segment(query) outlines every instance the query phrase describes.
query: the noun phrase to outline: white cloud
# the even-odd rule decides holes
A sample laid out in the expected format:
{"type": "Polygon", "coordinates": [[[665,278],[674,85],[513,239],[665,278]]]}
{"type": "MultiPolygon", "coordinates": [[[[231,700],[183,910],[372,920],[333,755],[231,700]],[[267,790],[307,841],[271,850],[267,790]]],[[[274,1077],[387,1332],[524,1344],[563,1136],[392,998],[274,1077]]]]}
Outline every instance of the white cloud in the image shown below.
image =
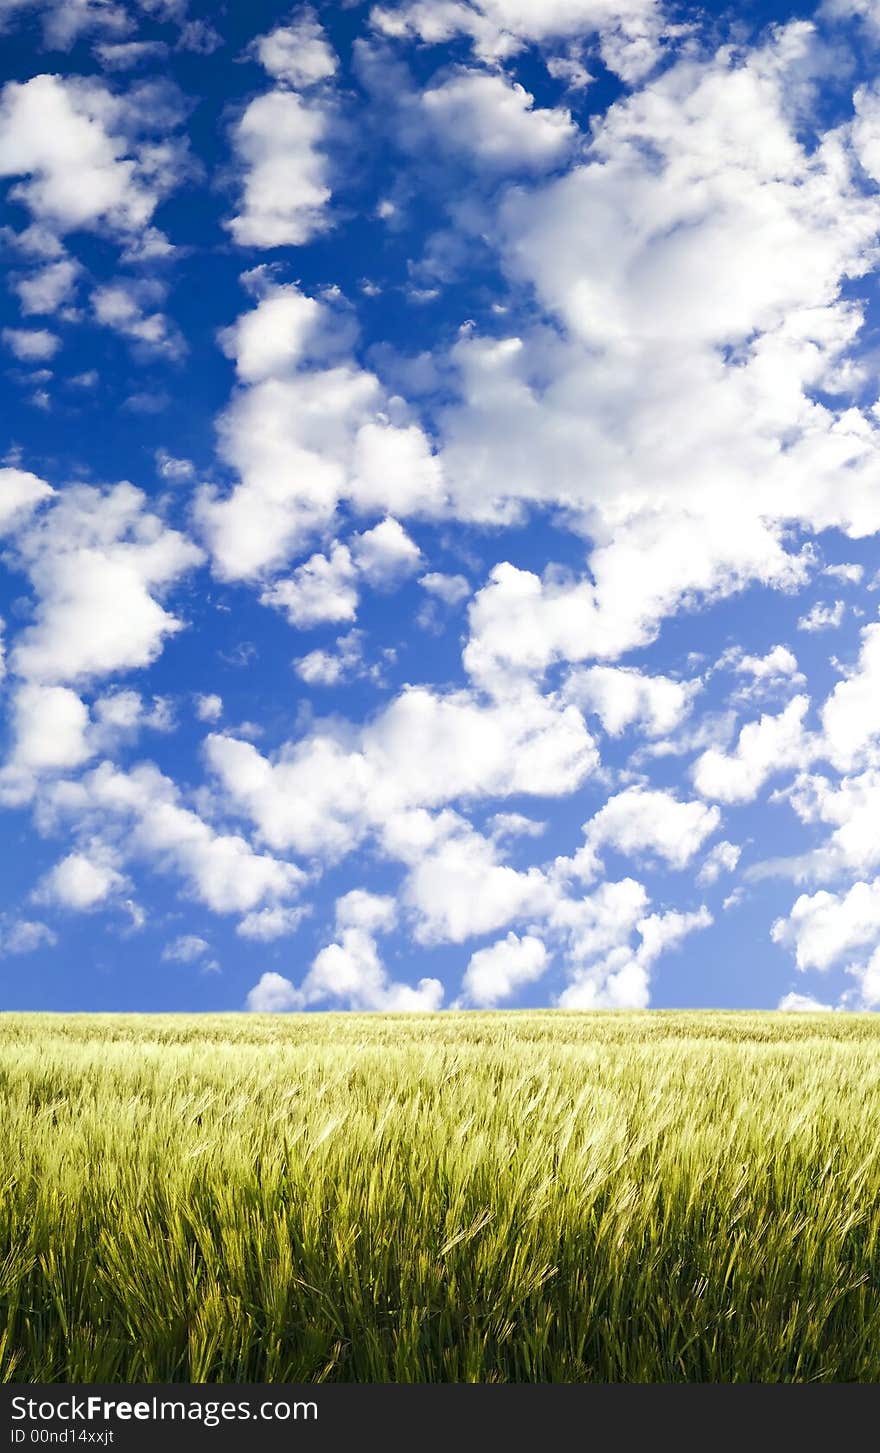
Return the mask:
{"type": "Polygon", "coordinates": [[[371,934],[390,931],[395,925],[397,914],[395,899],[388,895],[375,894],[362,889],[355,889],[342,896],[336,903],[336,922],[339,929],[355,928],[371,934]]]}
{"type": "Polygon", "coordinates": [[[436,144],[443,149],[469,157],[480,167],[491,171],[530,170],[547,170],[561,163],[572,150],[579,133],[567,109],[534,108],[534,97],[520,85],[497,73],[461,71],[439,85],[430,87],[421,94],[420,105],[436,144]]]}
{"type": "Polygon", "coordinates": [[[659,8],[655,0],[477,0],[467,4],[460,0],[447,0],[442,5],[433,0],[413,0],[395,7],[376,5],[371,14],[372,23],[388,36],[405,38],[415,36],[430,44],[443,44],[462,34],[469,37],[478,56],[491,62],[513,55],[527,45],[599,32],[605,61],[626,78],[634,79],[652,65],[657,57],[660,29],[659,8]]]}
{"type": "Polygon", "coordinates": [[[582,969],[598,964],[611,950],[627,944],[638,923],[645,915],[649,900],[645,887],[631,877],[617,881],[604,881],[590,894],[560,895],[553,902],[550,918],[551,929],[563,936],[569,966],[575,979],[582,969]]]}
{"type": "Polygon", "coordinates": [[[57,864],[46,877],[35,894],[35,901],[54,904],[78,912],[89,912],[102,905],[125,884],[123,876],[107,863],[93,859],[83,853],[73,852],[57,864]]]}
{"type": "Polygon", "coordinates": [[[375,939],[377,933],[389,930],[395,921],[394,899],[355,889],[336,902],[337,941],[328,945],[319,952],[299,988],[277,975],[265,973],[248,997],[248,1007],[255,1011],[274,1012],[299,1009],[327,1001],[340,1001],[352,1009],[391,1012],[423,1012],[439,1009],[443,998],[443,987],[436,979],[422,978],[415,988],[391,980],[379,956],[375,939]]]}
{"type": "Polygon", "coordinates": [[[374,416],[364,420],[354,439],[353,476],[348,487],[354,507],[362,512],[387,511],[402,515],[436,515],[445,507],[446,495],[440,458],[434,454],[423,430],[400,415],[402,399],[394,401],[394,420],[380,406],[374,416]]]}
{"type": "Polygon", "coordinates": [[[270,971],[262,974],[261,978],[248,994],[245,1007],[252,1013],[268,1013],[291,1012],[301,1008],[301,1001],[298,993],[291,981],[275,972],[270,971]]]}
{"type": "Polygon", "coordinates": [[[223,701],[221,697],[213,692],[208,694],[197,694],[194,699],[195,708],[198,719],[204,722],[216,722],[223,714],[223,701]]]}
{"type": "Polygon", "coordinates": [[[304,89],[331,78],[337,70],[337,59],[313,11],[305,9],[288,24],[275,27],[272,31],[253,42],[253,49],[259,61],[269,75],[298,89],[304,89]]]}
{"type": "Polygon", "coordinates": [[[0,467],[0,535],[9,533],[18,527],[39,504],[54,494],[52,487],[34,474],[12,467],[0,467]]]}
{"type": "MultiPolygon", "coordinates": [[[[91,34],[121,38],[132,32],[137,25],[136,12],[140,11],[154,20],[176,22],[182,25],[181,41],[191,26],[184,23],[186,0],[136,0],[129,5],[116,0],[0,0],[0,33],[11,18],[21,13],[39,12],[41,16],[44,46],[49,49],[67,51],[81,38],[91,34]]],[[[96,44],[95,51],[139,49],[138,42],[120,43],[96,44]]],[[[159,54],[164,54],[168,47],[157,42],[159,54]]]]}
{"type": "Polygon", "coordinates": [[[209,763],[222,782],[232,806],[251,817],[265,841],[276,848],[294,847],[298,852],[339,855],[352,849],[368,832],[380,829],[396,814],[415,807],[439,807],[454,800],[499,797],[522,793],[557,796],[574,790],[596,766],[596,750],[577,709],[533,692],[503,703],[482,706],[465,691],[441,695],[419,686],[406,689],[359,731],[322,723],[300,741],[288,744],[274,761],[262,756],[253,745],[229,736],[210,735],[206,744],[209,763]]]}
{"type": "Polygon", "coordinates": [[[225,353],[235,361],[237,376],[245,383],[254,384],[295,368],[314,347],[326,325],[326,311],[316,300],[301,293],[297,287],[289,286],[268,286],[253,310],[240,316],[235,323],[221,332],[220,341],[225,353]]]}
{"type": "Polygon", "coordinates": [[[737,673],[751,676],[756,682],[772,681],[779,678],[804,680],[799,671],[797,659],[790,649],[783,645],[775,645],[762,656],[744,654],[735,656],[733,660],[733,668],[737,673]]]}
{"type": "Polygon", "coordinates": [[[354,676],[363,675],[362,634],[358,631],[351,631],[337,639],[335,650],[316,649],[293,661],[294,668],[299,677],[309,685],[330,686],[338,685],[354,676]]]}
{"type": "Polygon", "coordinates": [[[184,482],[192,478],[196,472],[192,461],[187,459],[174,457],[165,448],[160,448],[155,451],[156,470],[159,476],[174,483],[184,482]]]}
{"type": "Polygon", "coordinates": [[[832,131],[807,153],[793,131],[791,94],[814,62],[811,28],[794,24],[775,33],[764,48],[702,61],[686,56],[634,96],[621,99],[595,125],[584,163],[548,184],[512,190],[500,207],[501,259],[512,282],[534,290],[554,325],[488,338],[471,329],[452,349],[462,394],[441,415],[444,469],[460,517],[499,524],[524,520],[527,507],[560,507],[573,527],[593,540],[588,576],[536,575],[502,561],[473,603],[466,665],[491,686],[514,673],[542,671],[555,660],[609,659],[651,641],[668,615],[757,583],[787,590],[807,579],[812,556],[793,554],[784,526],[815,532],[834,527],[858,537],[880,526],[877,420],[833,392],[862,324],[858,307],[840,297],[844,282],[870,267],[880,212],[853,167],[846,132],[832,131]],[[719,293],[717,277],[733,280],[719,293]]]}
{"type": "Polygon", "coordinates": [[[217,914],[247,914],[262,907],[282,905],[296,897],[304,880],[303,872],[293,864],[258,852],[240,835],[219,832],[181,801],[180,790],[151,763],[144,763],[125,773],[106,761],[76,783],[62,783],[44,799],[43,816],[51,825],[70,820],[76,828],[111,843],[117,859],[141,859],[158,871],[174,873],[183,879],[186,892],[217,914]]]}
{"type": "Polygon", "coordinates": [[[822,575],[838,580],[844,584],[859,585],[862,581],[865,573],[863,565],[852,563],[843,563],[824,567],[822,575]]]}
{"type": "Polygon", "coordinates": [[[807,764],[815,754],[815,743],[804,730],[803,721],[809,706],[809,698],[799,694],[776,716],[765,714],[756,722],[749,723],[742,728],[734,751],[729,754],[713,747],[702,754],[693,768],[693,783],[702,795],[728,804],[753,800],[771,774],[807,764]]]}
{"type": "Polygon", "coordinates": [[[278,581],[263,591],[260,598],[263,603],[282,610],[291,625],[304,628],[323,622],[352,622],[356,616],[358,593],[356,586],[357,572],[348,546],[336,543],[328,556],[316,554],[296,569],[291,577],[278,581]]]}
{"type": "Polygon", "coordinates": [[[31,953],[43,948],[53,948],[58,942],[56,933],[44,923],[34,920],[19,919],[10,921],[0,921],[0,957],[31,953]]]}
{"type": "Polygon", "coordinates": [[[875,30],[880,34],[880,7],[877,0],[823,0],[818,13],[827,19],[841,21],[852,19],[863,21],[868,29],[875,30]]]}
{"type": "Polygon", "coordinates": [[[403,901],[416,918],[415,938],[421,943],[462,942],[472,937],[493,933],[514,921],[530,920],[548,913],[556,896],[544,873],[536,866],[522,872],[499,860],[497,845],[451,815],[453,821],[439,826],[438,840],[412,854],[412,864],[403,889],[403,901]]]}
{"type": "Polygon", "coordinates": [[[107,34],[124,34],[132,23],[125,8],[112,0],[3,0],[0,4],[0,30],[4,29],[9,18],[20,12],[42,11],[43,42],[50,49],[68,50],[80,36],[91,31],[107,34]]]}
{"type": "Polygon", "coordinates": [[[823,1003],[810,996],[794,992],[789,992],[778,1002],[777,1009],[784,1012],[827,1012],[833,1008],[830,1004],[823,1003]]]}
{"type": "Polygon", "coordinates": [[[160,309],[150,310],[154,301],[163,295],[164,290],[147,281],[137,282],[118,282],[101,285],[92,292],[91,301],[96,321],[118,333],[150,353],[177,359],[186,351],[186,346],[176,327],[160,309]]]}
{"type": "Polygon", "coordinates": [[[566,90],[574,92],[586,89],[595,79],[575,53],[562,56],[551,56],[546,59],[547,71],[552,78],[566,84],[566,90]]]}
{"type": "Polygon", "coordinates": [[[92,708],[93,722],[89,735],[90,744],[95,752],[113,751],[121,741],[132,741],[142,729],[147,729],[167,734],[176,728],[173,704],[169,698],[154,696],[149,704],[136,690],[114,688],[94,700],[92,708]]]}
{"type": "Polygon", "coordinates": [[[842,770],[850,769],[867,754],[874,750],[880,738],[880,624],[871,624],[863,630],[860,654],[856,667],[846,679],[836,685],[822,708],[823,746],[835,766],[842,770]]]}
{"type": "Polygon", "coordinates": [[[546,831],[548,823],[535,820],[522,814],[501,812],[494,814],[490,820],[489,824],[493,837],[499,838],[524,836],[529,837],[541,837],[546,831]]]}
{"type": "Polygon", "coordinates": [[[834,826],[831,835],[823,845],[791,863],[796,875],[815,876],[827,872],[835,875],[845,868],[863,873],[880,865],[880,841],[875,827],[880,813],[880,773],[874,767],[859,774],[844,777],[835,788],[824,776],[800,776],[786,795],[800,818],[805,823],[823,822],[834,826]]]}
{"type": "Polygon", "coordinates": [[[643,854],[659,856],[673,868],[683,869],[720,824],[721,816],[717,807],[707,807],[702,801],[680,802],[672,793],[633,786],[609,799],[584,828],[588,843],[598,851],[607,845],[625,854],[639,856],[643,854]]]}
{"type": "Polygon", "coordinates": [[[200,936],[193,934],[184,934],[165,946],[161,956],[162,960],[168,962],[192,963],[202,959],[211,952],[209,943],[200,936]]]}
{"type": "Polygon", "coordinates": [[[13,287],[19,298],[22,312],[26,315],[56,313],[61,306],[69,302],[73,294],[80,269],[79,264],[72,259],[65,257],[58,261],[50,263],[36,272],[13,281],[13,287]]]}
{"type": "Polygon", "coordinates": [[[250,941],[269,942],[294,933],[298,928],[305,914],[306,909],[275,906],[252,911],[244,916],[237,926],[236,931],[238,935],[250,941]]]}
{"type": "Polygon", "coordinates": [[[35,622],[19,634],[11,659],[16,672],[42,683],[72,683],[150,664],[160,653],[164,639],[182,628],[182,623],[160,605],[153,592],[162,592],[202,558],[199,549],[146,510],[144,494],[125,483],[103,493],[91,486],[72,486],[59,495],[53,509],[18,538],[18,553],[38,596],[35,622]]]}
{"type": "Polygon", "coordinates": [[[326,209],[332,195],[328,183],[328,163],[323,144],[327,138],[329,118],[325,102],[317,100],[306,101],[294,91],[276,89],[251,101],[233,130],[233,145],[243,171],[241,211],[226,224],[234,240],[239,246],[263,248],[303,245],[329,224],[326,209]]]}
{"type": "Polygon", "coordinates": [[[635,926],[640,936],[640,944],[635,948],[623,943],[611,950],[599,963],[575,970],[571,983],[558,998],[559,1007],[567,1009],[632,1008],[646,1008],[650,1000],[650,976],[654,963],[664,952],[678,947],[689,934],[709,927],[713,920],[705,906],[692,913],[673,911],[640,918],[635,926]]]}
{"type": "Polygon", "coordinates": [[[419,569],[422,557],[419,548],[396,519],[387,517],[374,527],[352,539],[352,554],[355,565],[361,577],[370,585],[381,588],[388,588],[419,569]]]}
{"type": "Polygon", "coordinates": [[[772,928],[773,941],[794,949],[798,969],[826,970],[842,959],[856,955],[867,946],[873,946],[880,938],[880,878],[869,882],[859,881],[842,895],[821,890],[812,895],[801,894],[795,902],[788,917],[777,919],[772,928]]]}
{"type": "Polygon", "coordinates": [[[112,71],[123,71],[134,67],[144,62],[162,60],[167,54],[168,47],[162,41],[123,41],[121,42],[103,42],[95,45],[94,51],[105,69],[112,71]]]}
{"type": "Polygon", "coordinates": [[[741,854],[741,847],[727,841],[722,841],[712,848],[701,867],[697,877],[697,883],[708,885],[715,882],[724,873],[732,872],[737,867],[741,854]]]}
{"type": "Polygon", "coordinates": [[[317,955],[301,987],[302,1003],[309,1004],[329,1000],[343,1000],[350,1008],[389,1012],[430,1012],[440,1008],[444,993],[442,984],[436,979],[422,978],[416,988],[391,981],[377,951],[375,941],[370,933],[361,928],[351,927],[341,930],[339,941],[329,945],[317,955]]]}
{"type": "Polygon", "coordinates": [[[1,331],[3,342],[20,361],[27,363],[47,361],[52,358],[60,346],[60,338],[46,329],[27,329],[5,328],[1,331]]]}
{"type": "Polygon", "coordinates": [[[797,620],[797,629],[809,633],[814,633],[825,630],[839,628],[843,621],[846,610],[845,602],[838,600],[831,604],[818,602],[813,605],[807,613],[797,620]]]}
{"type": "Polygon", "coordinates": [[[222,333],[221,340],[242,381],[220,423],[221,454],[241,480],[226,498],[207,488],[198,497],[197,516],[210,544],[217,573],[228,579],[250,578],[281,567],[317,536],[332,530],[340,502],[348,499],[358,513],[403,515],[437,513],[445,497],[440,467],[422,430],[401,415],[402,402],[387,400],[376,376],[360,368],[349,356],[353,330],[348,312],[329,301],[316,302],[292,287],[277,287],[256,279],[262,294],[255,308],[222,333]]]}
{"type": "Polygon", "coordinates": [[[489,947],[479,950],[472,955],[463,978],[462,989],[466,1001],[480,1007],[492,1007],[499,1002],[509,998],[524,984],[533,982],[544,974],[548,965],[548,955],[542,940],[530,935],[520,937],[511,931],[507,936],[489,947]]]}
{"type": "Polygon", "coordinates": [[[431,571],[420,577],[419,583],[430,595],[435,596],[449,606],[456,606],[471,595],[471,588],[467,579],[462,575],[431,571]]]}
{"type": "Polygon", "coordinates": [[[180,179],[182,164],[172,148],[133,141],[133,134],[146,128],[154,115],[162,115],[147,92],[134,90],[126,97],[116,96],[96,79],[73,76],[39,75],[23,83],[9,81],[0,95],[0,177],[24,177],[10,188],[10,198],[27,206],[36,221],[60,232],[105,226],[122,233],[134,233],[146,227],[159,201],[180,179]]]}
{"type": "Polygon", "coordinates": [[[81,765],[92,755],[92,749],[88,741],[89,711],[76,692],[63,687],[25,683],[16,688],[12,701],[12,715],[14,745],[10,763],[13,768],[25,772],[38,772],[67,769],[81,765]]]}
{"type": "Polygon", "coordinates": [[[133,741],[142,729],[170,732],[176,725],[169,700],[156,696],[149,705],[137,691],[116,688],[93,700],[91,711],[77,693],[66,687],[30,682],[16,683],[10,698],[11,751],[0,771],[0,799],[10,805],[23,804],[34,798],[43,777],[76,769],[98,754],[113,753],[121,743],[133,741]]]}
{"type": "Polygon", "coordinates": [[[648,676],[634,668],[595,666],[570,672],[563,686],[564,696],[589,713],[595,713],[600,719],[603,729],[613,736],[619,736],[626,728],[637,725],[650,737],[662,736],[675,730],[690,712],[694,696],[701,689],[698,681],[682,682],[663,675],[648,676]]]}

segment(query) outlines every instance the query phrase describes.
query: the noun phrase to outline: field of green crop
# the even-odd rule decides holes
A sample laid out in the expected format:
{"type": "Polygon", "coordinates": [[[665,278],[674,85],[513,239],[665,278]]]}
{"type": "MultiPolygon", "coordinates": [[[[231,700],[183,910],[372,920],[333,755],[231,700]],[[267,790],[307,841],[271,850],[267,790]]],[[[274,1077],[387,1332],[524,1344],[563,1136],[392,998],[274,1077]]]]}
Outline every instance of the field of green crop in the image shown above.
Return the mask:
{"type": "Polygon", "coordinates": [[[873,1381],[880,1378],[880,1021],[874,1016],[695,1013],[591,1014],[530,1012],[423,1016],[0,1016],[0,1379],[20,1381],[873,1381]]]}

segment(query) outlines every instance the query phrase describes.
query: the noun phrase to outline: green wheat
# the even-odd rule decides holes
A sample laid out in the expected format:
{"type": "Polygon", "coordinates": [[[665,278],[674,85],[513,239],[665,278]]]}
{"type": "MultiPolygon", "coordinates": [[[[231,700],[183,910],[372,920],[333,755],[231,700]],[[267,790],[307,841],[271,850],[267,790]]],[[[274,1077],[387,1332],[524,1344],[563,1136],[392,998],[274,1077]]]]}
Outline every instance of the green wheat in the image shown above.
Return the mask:
{"type": "Polygon", "coordinates": [[[20,1381],[874,1381],[880,1377],[880,1022],[873,1016],[700,1013],[596,1014],[527,1012],[417,1016],[0,1016],[0,1379],[20,1381]]]}

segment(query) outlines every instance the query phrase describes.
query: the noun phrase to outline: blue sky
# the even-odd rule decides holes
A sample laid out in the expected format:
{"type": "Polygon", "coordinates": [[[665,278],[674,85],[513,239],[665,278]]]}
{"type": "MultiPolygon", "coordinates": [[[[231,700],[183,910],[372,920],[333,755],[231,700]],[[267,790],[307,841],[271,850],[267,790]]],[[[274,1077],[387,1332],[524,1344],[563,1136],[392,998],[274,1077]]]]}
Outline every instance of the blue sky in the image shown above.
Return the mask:
{"type": "Polygon", "coordinates": [[[880,265],[880,2],[695,7],[640,0],[396,0],[383,4],[203,6],[180,0],[0,0],[0,235],[6,284],[0,296],[0,638],[1,1008],[54,1010],[421,1009],[498,1006],[876,1008],[880,1002],[880,431],[877,270],[880,265]]]}

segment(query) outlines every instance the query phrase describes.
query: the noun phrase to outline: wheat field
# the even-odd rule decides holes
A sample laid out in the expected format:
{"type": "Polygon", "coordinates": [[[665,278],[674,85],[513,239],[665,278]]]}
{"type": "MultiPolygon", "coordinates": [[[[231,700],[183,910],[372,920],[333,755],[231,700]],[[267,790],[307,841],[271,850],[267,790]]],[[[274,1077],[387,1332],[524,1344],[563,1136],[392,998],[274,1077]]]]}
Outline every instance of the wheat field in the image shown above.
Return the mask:
{"type": "Polygon", "coordinates": [[[713,1013],[567,1013],[550,1011],[409,1016],[0,1016],[0,1378],[22,1382],[783,1381],[875,1381],[880,1372],[880,1023],[872,1016],[713,1013]]]}

